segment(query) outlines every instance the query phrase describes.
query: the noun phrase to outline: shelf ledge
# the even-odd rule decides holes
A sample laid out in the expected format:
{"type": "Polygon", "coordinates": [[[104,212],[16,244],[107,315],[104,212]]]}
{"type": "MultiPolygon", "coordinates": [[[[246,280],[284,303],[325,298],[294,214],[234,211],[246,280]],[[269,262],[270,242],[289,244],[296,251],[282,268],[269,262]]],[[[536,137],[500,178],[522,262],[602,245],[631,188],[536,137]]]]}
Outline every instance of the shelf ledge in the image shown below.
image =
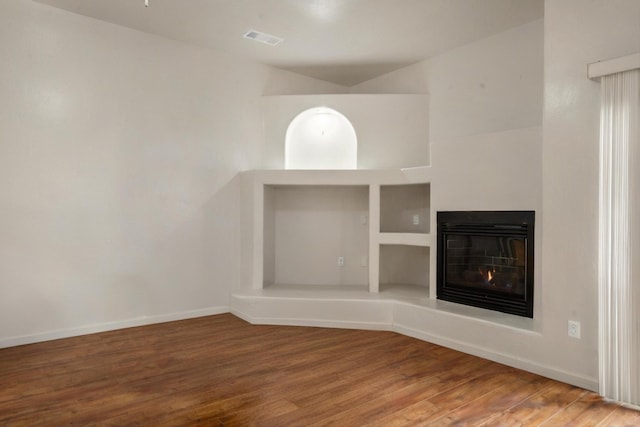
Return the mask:
{"type": "Polygon", "coordinates": [[[427,233],[394,233],[382,232],[378,234],[378,243],[385,245],[405,245],[425,247],[431,247],[433,238],[431,234],[427,233]]]}

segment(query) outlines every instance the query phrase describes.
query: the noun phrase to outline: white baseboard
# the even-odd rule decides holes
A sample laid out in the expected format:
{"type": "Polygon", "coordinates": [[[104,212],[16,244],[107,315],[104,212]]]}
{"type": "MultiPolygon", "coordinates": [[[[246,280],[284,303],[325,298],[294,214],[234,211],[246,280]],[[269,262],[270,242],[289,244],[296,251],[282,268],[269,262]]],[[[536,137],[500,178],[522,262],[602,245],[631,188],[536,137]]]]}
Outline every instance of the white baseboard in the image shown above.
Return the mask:
{"type": "Polygon", "coordinates": [[[486,348],[436,335],[394,323],[393,330],[398,333],[469,354],[539,375],[559,381],[597,392],[598,388],[598,383],[597,379],[583,376],[534,362],[530,360],[515,357],[486,348]]]}
{"type": "Polygon", "coordinates": [[[114,330],[147,325],[188,319],[231,312],[228,306],[221,306],[159,315],[137,317],[132,319],[95,324],[73,328],[54,330],[36,334],[6,338],[0,339],[0,348],[4,348],[41,342],[114,330]]]}
{"type": "Polygon", "coordinates": [[[225,313],[230,313],[252,324],[260,324],[317,327],[393,331],[408,336],[470,354],[577,386],[594,391],[598,390],[598,382],[596,378],[590,378],[524,359],[515,357],[486,348],[441,336],[396,323],[378,322],[367,322],[347,320],[334,320],[307,318],[288,318],[253,316],[237,309],[224,306],[151,316],[145,316],[119,321],[101,323],[74,328],[55,330],[37,334],[0,339],[0,348],[9,347],[83,335],[159,323],[181,320],[225,313]]]}

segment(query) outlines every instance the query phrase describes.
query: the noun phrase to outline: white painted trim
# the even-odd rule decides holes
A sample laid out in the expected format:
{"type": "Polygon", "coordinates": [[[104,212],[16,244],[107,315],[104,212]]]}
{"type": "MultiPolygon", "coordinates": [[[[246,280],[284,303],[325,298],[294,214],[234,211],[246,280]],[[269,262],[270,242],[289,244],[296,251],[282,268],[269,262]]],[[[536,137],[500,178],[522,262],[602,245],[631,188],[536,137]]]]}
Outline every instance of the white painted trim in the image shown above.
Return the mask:
{"type": "Polygon", "coordinates": [[[424,166],[418,171],[413,173],[407,169],[403,170],[397,169],[382,169],[330,170],[251,170],[252,177],[258,185],[292,185],[296,186],[309,185],[353,186],[357,185],[368,186],[373,184],[384,185],[399,185],[416,183],[415,179],[424,178],[426,183],[430,182],[431,166],[424,166]]]}
{"type": "Polygon", "coordinates": [[[380,247],[377,238],[379,235],[380,213],[380,184],[373,184],[369,186],[369,257],[368,261],[369,275],[369,291],[373,293],[379,293],[379,275],[380,247]]]}
{"type": "Polygon", "coordinates": [[[29,335],[19,336],[0,339],[0,348],[4,348],[41,342],[84,335],[127,328],[147,325],[188,319],[213,315],[227,313],[231,312],[228,306],[220,306],[166,314],[149,316],[141,316],[136,318],[118,321],[108,322],[72,328],[62,329],[29,335]]]}
{"type": "Polygon", "coordinates": [[[261,317],[253,316],[233,308],[229,311],[234,315],[244,320],[249,323],[256,325],[302,326],[305,327],[317,327],[347,329],[372,330],[377,331],[393,331],[392,324],[385,322],[361,322],[337,320],[333,320],[306,318],[289,318],[267,317],[261,317]]]}
{"type": "Polygon", "coordinates": [[[637,53],[621,57],[587,64],[587,73],[589,78],[596,80],[603,76],[620,72],[622,72],[640,68],[640,53],[637,53]]]}
{"type": "Polygon", "coordinates": [[[509,366],[520,369],[573,385],[597,392],[598,386],[598,382],[596,378],[586,377],[548,366],[539,364],[527,359],[518,358],[486,348],[451,339],[394,323],[393,327],[393,331],[401,334],[449,348],[509,366]]]}
{"type": "Polygon", "coordinates": [[[632,409],[638,411],[640,411],[640,406],[631,404],[629,403],[621,402],[613,400],[607,399],[605,397],[605,400],[610,401],[613,403],[618,404],[626,408],[632,409]]]}
{"type": "Polygon", "coordinates": [[[264,209],[266,193],[264,186],[256,180],[252,181],[253,191],[253,226],[252,269],[253,280],[252,285],[253,289],[262,289],[264,284],[264,209]]]}
{"type": "Polygon", "coordinates": [[[391,331],[407,336],[436,344],[479,357],[556,380],[597,392],[598,383],[596,378],[586,377],[545,365],[539,364],[527,359],[518,358],[486,348],[451,339],[422,331],[396,323],[391,324],[383,322],[361,322],[304,318],[255,317],[249,314],[232,308],[230,313],[250,323],[257,325],[271,325],[317,327],[391,331]]]}
{"type": "Polygon", "coordinates": [[[436,334],[432,334],[394,322],[363,322],[343,320],[334,320],[307,318],[287,318],[254,316],[236,309],[224,306],[182,312],[142,317],[120,321],[102,323],[75,328],[63,329],[36,334],[16,337],[12,337],[0,340],[0,348],[16,346],[120,329],[181,320],[225,313],[230,313],[252,324],[317,327],[371,330],[391,331],[425,341],[440,345],[520,369],[535,373],[543,376],[591,390],[596,391],[598,387],[597,379],[579,375],[549,366],[536,363],[526,359],[518,358],[486,348],[447,338],[436,334]]]}

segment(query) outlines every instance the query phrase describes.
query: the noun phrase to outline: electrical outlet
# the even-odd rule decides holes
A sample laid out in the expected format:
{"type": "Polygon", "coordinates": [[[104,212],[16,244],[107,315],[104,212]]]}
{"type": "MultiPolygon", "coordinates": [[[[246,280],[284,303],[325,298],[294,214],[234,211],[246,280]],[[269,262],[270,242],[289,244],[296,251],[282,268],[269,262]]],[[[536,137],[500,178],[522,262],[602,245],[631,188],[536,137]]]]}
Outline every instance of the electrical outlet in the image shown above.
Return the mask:
{"type": "Polygon", "coordinates": [[[360,216],[360,224],[363,225],[367,225],[368,221],[368,219],[367,215],[364,215],[364,214],[360,216]]]}
{"type": "Polygon", "coordinates": [[[344,258],[343,256],[339,256],[338,259],[337,263],[339,267],[343,267],[344,265],[344,258]]]}
{"type": "Polygon", "coordinates": [[[414,214],[413,217],[413,225],[419,225],[420,223],[420,216],[418,214],[414,214]]]}
{"type": "Polygon", "coordinates": [[[568,336],[573,338],[580,339],[580,323],[579,321],[569,320],[568,323],[568,336]]]}

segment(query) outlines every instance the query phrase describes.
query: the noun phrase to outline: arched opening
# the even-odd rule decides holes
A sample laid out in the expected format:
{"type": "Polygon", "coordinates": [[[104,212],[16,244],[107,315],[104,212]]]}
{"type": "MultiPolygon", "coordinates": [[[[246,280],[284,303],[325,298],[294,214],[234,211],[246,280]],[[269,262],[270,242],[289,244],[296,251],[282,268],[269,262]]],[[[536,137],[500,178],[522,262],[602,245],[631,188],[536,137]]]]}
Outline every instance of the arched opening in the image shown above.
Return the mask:
{"type": "Polygon", "coordinates": [[[296,116],[289,125],[286,133],[285,144],[285,169],[357,169],[357,138],[355,130],[350,121],[342,114],[337,111],[327,107],[316,107],[304,111],[296,116]]]}

